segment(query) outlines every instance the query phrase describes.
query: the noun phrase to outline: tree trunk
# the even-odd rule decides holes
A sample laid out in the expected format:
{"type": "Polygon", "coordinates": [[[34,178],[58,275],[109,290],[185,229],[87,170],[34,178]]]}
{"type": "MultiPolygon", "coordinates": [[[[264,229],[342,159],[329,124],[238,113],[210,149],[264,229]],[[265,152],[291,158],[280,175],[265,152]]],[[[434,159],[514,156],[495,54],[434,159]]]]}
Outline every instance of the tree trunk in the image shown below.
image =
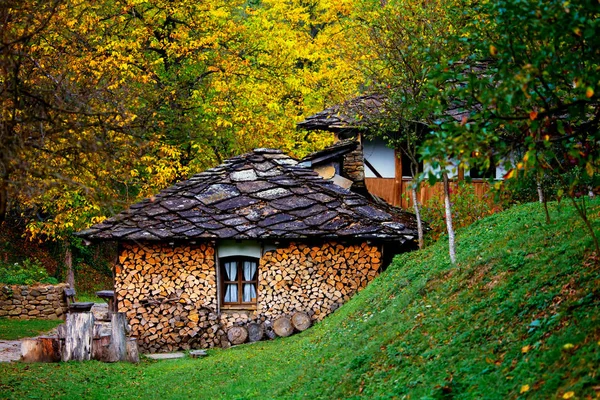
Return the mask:
{"type": "Polygon", "coordinates": [[[538,200],[544,207],[546,222],[548,225],[551,222],[549,213],[548,209],[547,200],[544,194],[541,177],[536,180],[536,184],[538,195],[538,200]]]}
{"type": "Polygon", "coordinates": [[[450,192],[449,181],[447,172],[443,172],[444,203],[445,207],[446,224],[447,228],[449,245],[449,254],[452,264],[456,264],[455,243],[455,235],[453,227],[452,218],[452,214],[450,198],[450,192]]]}
{"type": "Polygon", "coordinates": [[[92,341],[94,322],[94,315],[90,312],[72,313],[67,314],[66,323],[66,333],[65,344],[62,353],[62,361],[68,361],[74,360],[79,361],[91,360],[92,341]]]}
{"type": "Polygon", "coordinates": [[[413,205],[417,222],[418,238],[418,245],[421,250],[424,244],[424,240],[423,231],[422,221],[420,213],[420,206],[418,202],[417,187],[413,181],[411,190],[413,205]]]}
{"type": "Polygon", "coordinates": [[[67,269],[67,283],[69,284],[70,288],[75,288],[75,283],[73,267],[72,262],[72,253],[71,248],[69,243],[66,244],[65,257],[64,262],[67,269]]]}
{"type": "Polygon", "coordinates": [[[276,334],[281,337],[285,337],[289,336],[293,333],[294,329],[290,320],[288,317],[283,316],[275,320],[273,324],[273,329],[276,334]]]}
{"type": "MultiPolygon", "coordinates": [[[[0,179],[0,223],[5,221],[8,210],[8,185],[7,180],[8,176],[2,176],[0,179]]],[[[2,175],[7,175],[6,173],[2,175]]]]}
{"type": "Polygon", "coordinates": [[[303,331],[307,329],[311,326],[311,320],[309,316],[305,313],[303,312],[297,312],[292,315],[291,321],[293,326],[293,327],[299,331],[303,331]]]}
{"type": "Polygon", "coordinates": [[[248,332],[246,328],[239,326],[235,326],[230,328],[227,332],[227,337],[229,341],[232,345],[238,345],[244,343],[248,337],[248,332]]]}

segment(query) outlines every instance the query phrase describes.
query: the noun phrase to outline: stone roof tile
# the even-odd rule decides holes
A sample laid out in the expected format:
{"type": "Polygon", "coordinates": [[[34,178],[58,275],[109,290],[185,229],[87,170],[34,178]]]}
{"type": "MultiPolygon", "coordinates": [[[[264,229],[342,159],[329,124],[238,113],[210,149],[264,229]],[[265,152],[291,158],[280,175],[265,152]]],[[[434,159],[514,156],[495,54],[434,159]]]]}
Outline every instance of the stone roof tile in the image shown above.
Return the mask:
{"type": "Polygon", "coordinates": [[[323,179],[312,169],[299,165],[296,160],[275,149],[257,149],[252,152],[228,160],[224,163],[176,184],[147,199],[133,205],[118,215],[77,234],[81,237],[92,240],[135,240],[154,241],[219,238],[247,239],[308,238],[363,238],[403,241],[416,235],[413,215],[371,201],[323,179]]]}

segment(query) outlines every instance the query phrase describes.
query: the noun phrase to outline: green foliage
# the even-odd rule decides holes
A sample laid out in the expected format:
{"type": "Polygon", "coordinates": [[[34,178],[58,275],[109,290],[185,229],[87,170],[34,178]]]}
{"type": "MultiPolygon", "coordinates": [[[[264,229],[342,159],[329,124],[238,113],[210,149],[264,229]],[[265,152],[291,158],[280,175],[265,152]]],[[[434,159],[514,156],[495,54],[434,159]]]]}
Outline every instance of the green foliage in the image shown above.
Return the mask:
{"type": "Polygon", "coordinates": [[[0,340],[17,340],[23,338],[37,336],[54,328],[65,321],[61,320],[24,320],[16,319],[0,318],[0,340]]]}
{"type": "MultiPolygon", "coordinates": [[[[477,221],[498,211],[497,207],[491,207],[491,194],[486,194],[482,199],[476,195],[474,187],[469,182],[461,181],[451,187],[451,201],[453,222],[456,229],[468,226],[477,221]]],[[[430,240],[436,240],[446,232],[445,211],[443,202],[436,198],[432,198],[427,203],[422,206],[422,219],[427,222],[432,230],[427,236],[430,240]]]]}
{"type": "Polygon", "coordinates": [[[27,258],[21,262],[9,263],[0,262],[0,282],[5,284],[12,285],[18,284],[27,285],[31,285],[35,283],[42,283],[57,284],[58,282],[56,278],[49,276],[47,271],[38,260],[32,260],[27,258]]]}
{"type": "MultiPolygon", "coordinates": [[[[0,398],[72,397],[89,398],[101,397],[157,399],[174,398],[318,398],[454,398],[458,399],[561,398],[572,391],[577,398],[594,397],[600,356],[598,260],[589,253],[591,239],[579,233],[585,228],[570,205],[551,203],[552,223],[547,225],[539,204],[527,204],[488,217],[458,231],[458,244],[462,257],[457,266],[450,265],[445,254],[445,243],[439,242],[421,251],[399,256],[385,272],[339,310],[309,330],[292,337],[222,350],[210,350],[207,358],[155,362],[144,360],[139,366],[122,363],[104,364],[96,362],[28,365],[18,364],[0,364],[0,398]]],[[[600,202],[593,201],[589,215],[600,213],[600,202]]],[[[595,216],[593,223],[596,230],[600,230],[600,223],[595,216]]]]}

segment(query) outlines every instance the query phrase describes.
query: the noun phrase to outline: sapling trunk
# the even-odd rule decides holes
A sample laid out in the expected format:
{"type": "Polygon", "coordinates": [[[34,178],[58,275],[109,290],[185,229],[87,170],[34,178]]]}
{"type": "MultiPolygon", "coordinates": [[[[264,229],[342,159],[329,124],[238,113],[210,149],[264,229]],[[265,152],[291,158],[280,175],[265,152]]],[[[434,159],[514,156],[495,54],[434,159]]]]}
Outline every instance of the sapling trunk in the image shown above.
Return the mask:
{"type": "Polygon", "coordinates": [[[72,253],[71,248],[69,244],[66,245],[66,246],[64,263],[67,269],[67,282],[71,288],[74,288],[75,283],[73,267],[72,262],[72,253]]]}
{"type": "Polygon", "coordinates": [[[456,264],[455,243],[455,236],[452,221],[452,214],[450,198],[450,193],[449,180],[447,172],[443,172],[444,203],[445,207],[446,224],[447,228],[449,245],[449,254],[452,264],[456,264]]]}
{"type": "Polygon", "coordinates": [[[420,207],[417,198],[417,188],[416,183],[413,182],[413,185],[411,190],[413,205],[414,210],[417,222],[418,240],[418,245],[421,250],[424,244],[423,229],[421,217],[420,212],[420,207]]]}

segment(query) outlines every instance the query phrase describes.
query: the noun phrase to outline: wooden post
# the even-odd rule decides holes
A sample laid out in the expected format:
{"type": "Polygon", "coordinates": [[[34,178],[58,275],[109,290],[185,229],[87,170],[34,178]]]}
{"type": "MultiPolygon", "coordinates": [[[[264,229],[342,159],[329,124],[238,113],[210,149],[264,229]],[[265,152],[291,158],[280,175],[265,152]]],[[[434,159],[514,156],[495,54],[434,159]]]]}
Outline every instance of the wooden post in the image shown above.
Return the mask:
{"type": "Polygon", "coordinates": [[[82,313],[71,313],[67,314],[66,323],[66,331],[65,344],[62,353],[62,361],[68,361],[74,360],[79,361],[91,360],[92,342],[94,322],[94,315],[90,312],[84,312],[82,313]]]}

